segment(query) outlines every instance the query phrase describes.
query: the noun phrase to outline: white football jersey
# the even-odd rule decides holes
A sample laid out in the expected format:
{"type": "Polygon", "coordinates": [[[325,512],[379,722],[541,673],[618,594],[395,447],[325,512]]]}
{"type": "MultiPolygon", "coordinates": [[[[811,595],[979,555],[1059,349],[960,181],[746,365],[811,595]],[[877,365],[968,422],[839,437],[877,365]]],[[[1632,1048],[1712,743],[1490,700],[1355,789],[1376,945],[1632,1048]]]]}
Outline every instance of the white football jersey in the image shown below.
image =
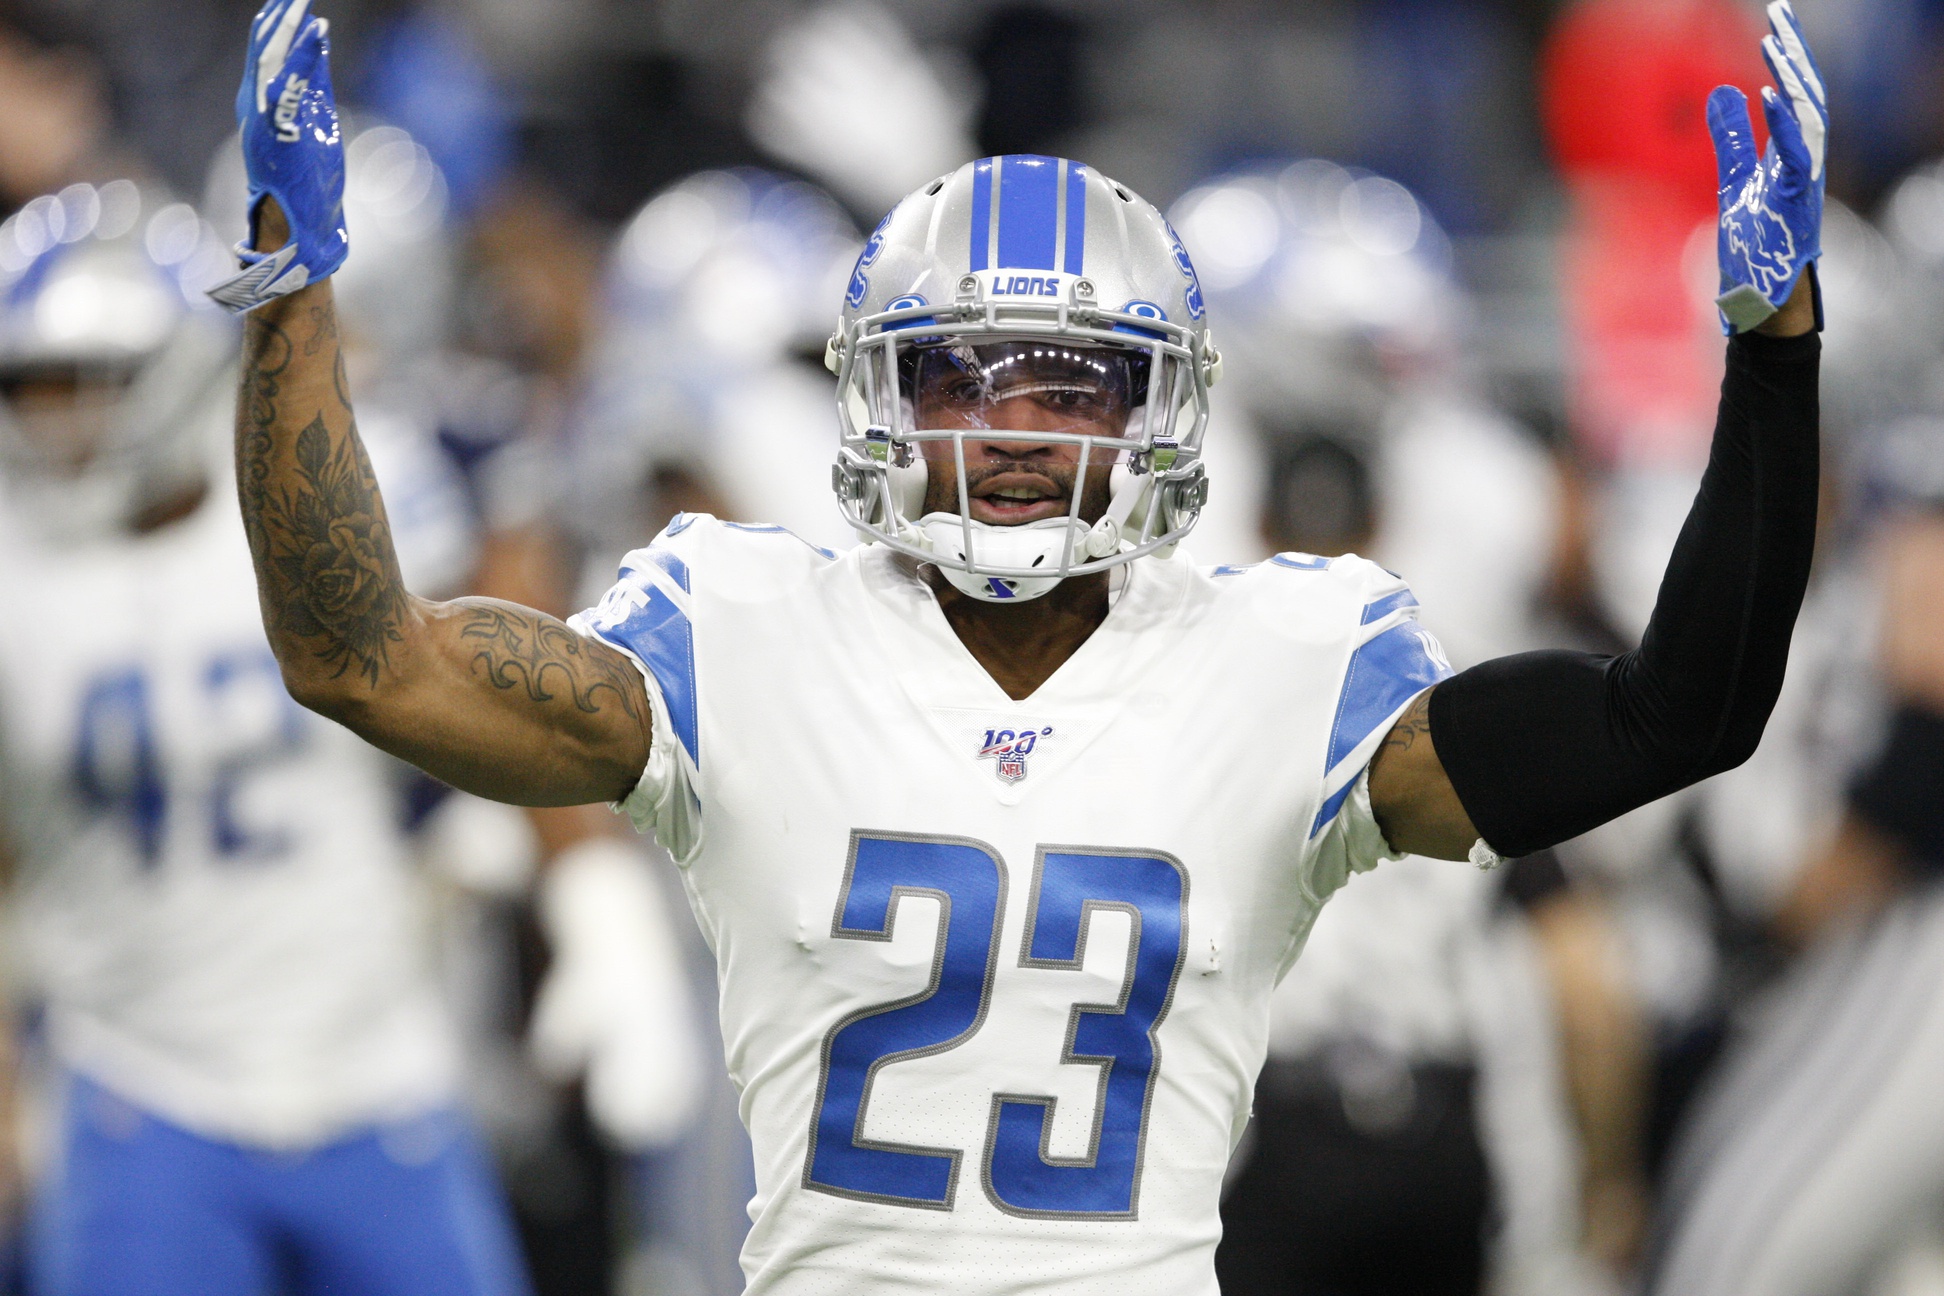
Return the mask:
{"type": "Polygon", "coordinates": [[[684,516],[624,563],[619,584],[575,625],[632,654],[648,678],[657,720],[649,767],[626,807],[675,852],[699,923],[717,955],[726,1056],[755,1148],[757,1189],[744,1261],[752,1293],[1214,1293],[1219,1187],[1265,1052],[1271,990],[1295,958],[1325,896],[1387,854],[1361,775],[1396,715],[1448,671],[1403,582],[1367,561],[1284,555],[1250,568],[1198,568],[1184,555],[1133,564],[1103,625],[1029,700],[1008,699],[959,642],[913,564],[876,545],[832,556],[781,530],[684,516]]]}
{"type": "Polygon", "coordinates": [[[253,572],[234,496],[218,489],[192,516],[147,536],[55,549],[9,533],[0,544],[0,813],[21,865],[14,937],[30,987],[46,1002],[51,1043],[61,1061],[156,1113],[209,1136],[269,1147],[304,1147],[356,1125],[410,1114],[451,1098],[455,1051],[430,973],[427,921],[396,823],[396,800],[386,757],[288,698],[262,629],[253,572]]]}

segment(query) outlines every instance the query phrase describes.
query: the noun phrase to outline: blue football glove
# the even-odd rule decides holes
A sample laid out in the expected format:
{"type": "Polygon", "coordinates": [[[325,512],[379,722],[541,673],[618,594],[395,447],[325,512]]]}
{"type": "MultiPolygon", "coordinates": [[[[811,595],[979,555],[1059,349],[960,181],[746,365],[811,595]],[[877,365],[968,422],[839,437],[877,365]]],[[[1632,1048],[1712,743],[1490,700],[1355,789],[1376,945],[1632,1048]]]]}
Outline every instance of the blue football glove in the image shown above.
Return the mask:
{"type": "Polygon", "coordinates": [[[307,16],[309,0],[270,0],[253,21],[244,75],[235,103],[249,183],[252,230],[264,195],[274,197],[289,223],[290,235],[284,246],[268,253],[252,250],[249,237],[235,248],[243,270],[209,291],[211,298],[238,314],[328,276],[341,266],[349,249],[343,214],[344,154],[329,75],[326,19],[307,16]]]}
{"type": "Polygon", "coordinates": [[[1717,153],[1719,184],[1718,258],[1723,291],[1717,300],[1725,333],[1744,332],[1762,323],[1785,303],[1803,272],[1821,254],[1820,235],[1824,201],[1824,164],[1828,117],[1824,83],[1787,0],[1775,0],[1767,6],[1771,32],[1762,42],[1763,55],[1782,94],[1767,86],[1761,91],[1770,137],[1765,155],[1757,156],[1745,97],[1733,86],[1720,86],[1708,99],[1707,120],[1717,153]]]}

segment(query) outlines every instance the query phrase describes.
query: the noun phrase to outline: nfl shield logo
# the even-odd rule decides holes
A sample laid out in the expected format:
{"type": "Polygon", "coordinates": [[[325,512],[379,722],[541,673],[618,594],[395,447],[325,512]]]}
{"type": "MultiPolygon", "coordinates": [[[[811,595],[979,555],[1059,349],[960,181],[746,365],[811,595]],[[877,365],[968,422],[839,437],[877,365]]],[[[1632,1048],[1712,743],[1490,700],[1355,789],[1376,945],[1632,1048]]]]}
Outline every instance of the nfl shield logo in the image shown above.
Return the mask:
{"type": "Polygon", "coordinates": [[[1041,739],[1051,736],[1053,732],[1051,725],[1043,728],[1027,728],[1018,730],[1007,728],[986,730],[978,758],[993,760],[995,774],[1002,782],[1016,784],[1024,780],[1029,772],[1028,759],[1041,739]]]}

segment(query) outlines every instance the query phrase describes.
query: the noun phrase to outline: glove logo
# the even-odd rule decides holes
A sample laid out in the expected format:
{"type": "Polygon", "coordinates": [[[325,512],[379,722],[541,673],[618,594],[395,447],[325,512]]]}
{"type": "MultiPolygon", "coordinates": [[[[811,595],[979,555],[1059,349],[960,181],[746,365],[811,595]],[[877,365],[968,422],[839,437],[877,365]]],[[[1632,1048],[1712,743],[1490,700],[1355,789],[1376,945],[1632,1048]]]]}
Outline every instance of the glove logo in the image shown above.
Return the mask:
{"type": "Polygon", "coordinates": [[[1781,295],[1781,288],[1790,282],[1798,266],[1795,241],[1786,221],[1765,205],[1751,203],[1752,193],[1745,196],[1721,216],[1721,232],[1729,252],[1743,262],[1747,270],[1747,282],[1766,298],[1772,300],[1781,295]]]}
{"type": "Polygon", "coordinates": [[[274,113],[275,131],[277,140],[287,143],[296,143],[300,136],[296,120],[302,94],[308,87],[308,79],[292,76],[287,81],[278,99],[274,113]]]}

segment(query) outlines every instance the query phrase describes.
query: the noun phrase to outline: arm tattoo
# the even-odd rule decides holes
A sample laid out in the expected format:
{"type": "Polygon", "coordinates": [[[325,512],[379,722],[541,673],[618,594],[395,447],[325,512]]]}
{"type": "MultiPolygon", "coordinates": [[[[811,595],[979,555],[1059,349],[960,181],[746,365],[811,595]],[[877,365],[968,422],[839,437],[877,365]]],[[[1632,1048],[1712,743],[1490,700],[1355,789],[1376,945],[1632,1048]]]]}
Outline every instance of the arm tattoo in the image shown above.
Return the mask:
{"type": "Polygon", "coordinates": [[[1427,689],[1418,695],[1385,736],[1376,755],[1380,757],[1392,751],[1401,752],[1411,750],[1421,738],[1427,739],[1430,732],[1429,706],[1431,690],[1427,689]]]}
{"type": "Polygon", "coordinates": [[[473,665],[499,690],[521,689],[536,704],[554,701],[562,688],[578,711],[593,715],[602,709],[601,693],[611,693],[623,712],[646,732],[647,725],[637,700],[639,680],[628,665],[613,654],[588,652],[588,640],[554,618],[509,606],[481,605],[469,609],[459,635],[474,646],[473,665]]]}
{"type": "MultiPolygon", "coordinates": [[[[246,349],[242,416],[239,420],[238,472],[241,500],[271,634],[302,640],[334,678],[353,671],[375,687],[387,665],[390,646],[403,641],[399,629],[408,605],[375,476],[358,436],[344,388],[341,352],[338,356],[332,392],[338,409],[316,411],[291,440],[287,429],[296,419],[279,404],[293,349],[291,338],[275,323],[252,316],[246,349]]],[[[335,325],[329,311],[314,312],[307,353],[336,344],[335,325]]]]}

